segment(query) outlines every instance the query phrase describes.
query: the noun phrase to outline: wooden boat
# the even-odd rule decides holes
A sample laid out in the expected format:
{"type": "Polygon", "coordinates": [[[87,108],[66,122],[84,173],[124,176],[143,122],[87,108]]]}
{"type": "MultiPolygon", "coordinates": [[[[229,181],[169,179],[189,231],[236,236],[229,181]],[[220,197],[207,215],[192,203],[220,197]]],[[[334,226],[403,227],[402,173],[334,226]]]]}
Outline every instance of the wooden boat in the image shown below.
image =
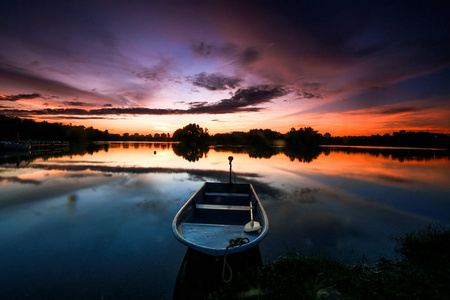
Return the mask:
{"type": "MultiPolygon", "coordinates": [[[[243,251],[257,245],[264,239],[268,232],[269,224],[267,216],[261,203],[251,184],[237,184],[231,183],[214,183],[206,182],[184,205],[176,215],[172,224],[172,229],[175,236],[180,242],[193,249],[203,253],[215,256],[222,256],[243,251]]],[[[230,175],[231,173],[231,159],[230,161],[230,175]]]]}

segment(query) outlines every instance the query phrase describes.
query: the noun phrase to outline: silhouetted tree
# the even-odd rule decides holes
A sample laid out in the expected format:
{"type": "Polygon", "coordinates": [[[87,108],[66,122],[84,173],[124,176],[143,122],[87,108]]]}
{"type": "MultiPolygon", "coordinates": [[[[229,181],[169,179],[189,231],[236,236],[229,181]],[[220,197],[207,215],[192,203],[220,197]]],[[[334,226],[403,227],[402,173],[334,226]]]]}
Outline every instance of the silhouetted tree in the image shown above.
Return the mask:
{"type": "Polygon", "coordinates": [[[285,135],[286,143],[286,148],[297,149],[311,149],[319,147],[322,137],[322,135],[317,132],[310,127],[301,128],[297,130],[293,128],[285,135]]]}
{"type": "Polygon", "coordinates": [[[187,125],[181,129],[176,130],[173,134],[173,140],[181,142],[185,146],[190,146],[195,147],[207,145],[209,144],[210,137],[206,129],[204,129],[197,124],[193,123],[187,125]]]}

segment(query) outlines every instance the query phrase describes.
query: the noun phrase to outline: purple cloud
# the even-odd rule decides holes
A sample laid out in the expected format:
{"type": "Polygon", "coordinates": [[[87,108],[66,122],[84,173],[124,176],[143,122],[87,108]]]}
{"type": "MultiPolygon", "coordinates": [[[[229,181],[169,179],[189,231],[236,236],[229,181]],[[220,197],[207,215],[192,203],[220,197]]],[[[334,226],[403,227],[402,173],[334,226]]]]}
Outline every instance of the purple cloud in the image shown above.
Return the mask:
{"type": "Polygon", "coordinates": [[[69,106],[90,106],[91,104],[85,102],[75,101],[67,101],[63,102],[64,105],[69,106]]]}
{"type": "Polygon", "coordinates": [[[261,107],[253,107],[256,105],[263,103],[269,102],[273,99],[286,95],[288,93],[287,89],[280,87],[275,87],[267,85],[251,87],[245,89],[240,89],[229,99],[224,99],[216,103],[206,105],[204,104],[191,106],[189,110],[192,113],[221,113],[240,112],[244,111],[251,112],[260,111],[261,107]]]}
{"type": "Polygon", "coordinates": [[[212,91],[216,90],[220,90],[233,89],[237,87],[243,79],[236,77],[232,76],[228,76],[218,73],[208,74],[203,72],[193,76],[193,77],[189,79],[194,85],[205,88],[212,91]]]}
{"type": "Polygon", "coordinates": [[[243,112],[256,112],[264,109],[255,105],[270,102],[276,98],[286,95],[289,91],[282,87],[265,85],[260,86],[250,87],[246,89],[240,89],[229,99],[224,99],[214,103],[209,104],[206,102],[192,102],[190,108],[185,110],[179,109],[158,109],[142,107],[118,108],[104,108],[87,110],[75,108],[53,109],[31,110],[5,109],[0,112],[0,114],[8,115],[27,116],[46,115],[77,116],[100,115],[122,115],[126,114],[135,115],[170,115],[193,114],[225,114],[243,112]]]}
{"type": "Polygon", "coordinates": [[[33,99],[37,98],[42,97],[41,94],[37,93],[32,93],[34,94],[24,94],[10,95],[4,96],[0,95],[0,101],[13,101],[22,100],[33,99]]]}

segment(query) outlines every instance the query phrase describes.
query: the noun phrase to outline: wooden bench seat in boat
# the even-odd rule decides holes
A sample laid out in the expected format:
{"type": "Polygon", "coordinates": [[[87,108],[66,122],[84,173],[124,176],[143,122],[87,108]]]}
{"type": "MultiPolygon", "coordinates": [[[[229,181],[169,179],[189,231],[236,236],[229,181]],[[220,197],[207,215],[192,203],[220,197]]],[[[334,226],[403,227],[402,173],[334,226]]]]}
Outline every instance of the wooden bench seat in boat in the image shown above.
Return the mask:
{"type": "Polygon", "coordinates": [[[250,210],[250,206],[231,205],[227,205],[211,204],[196,204],[196,208],[199,209],[204,209],[223,210],[235,210],[246,211],[250,210]]]}

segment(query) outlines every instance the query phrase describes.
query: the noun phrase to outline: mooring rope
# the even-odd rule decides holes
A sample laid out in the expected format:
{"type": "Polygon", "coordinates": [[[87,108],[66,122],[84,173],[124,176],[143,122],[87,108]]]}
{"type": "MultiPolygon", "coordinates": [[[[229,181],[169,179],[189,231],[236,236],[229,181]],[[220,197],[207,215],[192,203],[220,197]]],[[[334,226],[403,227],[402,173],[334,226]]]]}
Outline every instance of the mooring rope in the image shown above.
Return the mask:
{"type": "Polygon", "coordinates": [[[247,238],[243,238],[239,237],[235,239],[231,239],[229,242],[229,244],[226,248],[224,256],[224,260],[222,274],[222,278],[224,282],[229,283],[232,279],[232,271],[231,267],[226,261],[227,252],[229,248],[237,247],[245,244],[249,243],[249,239],[247,238]],[[226,266],[228,268],[230,275],[228,280],[226,279],[225,278],[225,270],[226,266]]]}

